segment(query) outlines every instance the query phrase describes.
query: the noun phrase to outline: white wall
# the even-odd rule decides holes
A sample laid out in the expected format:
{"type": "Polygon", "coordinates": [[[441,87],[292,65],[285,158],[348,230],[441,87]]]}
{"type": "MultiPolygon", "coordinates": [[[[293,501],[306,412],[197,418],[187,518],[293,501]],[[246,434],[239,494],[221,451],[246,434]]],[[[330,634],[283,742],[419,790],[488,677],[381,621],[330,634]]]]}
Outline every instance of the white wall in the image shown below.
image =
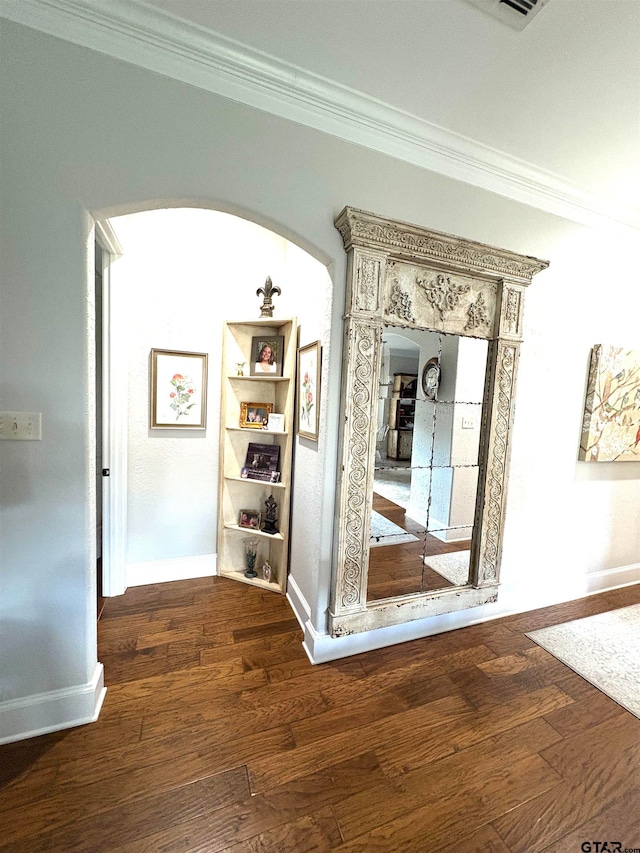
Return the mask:
{"type": "Polygon", "coordinates": [[[319,446],[299,448],[297,458],[318,511],[292,550],[292,560],[310,554],[296,586],[296,604],[307,622],[307,638],[330,656],[461,625],[468,622],[577,595],[602,585],[640,577],[640,474],[637,464],[578,463],[577,452],[590,346],[599,342],[637,348],[640,290],[634,281],[638,244],[595,232],[496,196],[15,25],[2,22],[1,137],[2,150],[2,291],[0,295],[0,404],[3,409],[43,411],[43,442],[1,442],[0,736],[9,739],[90,719],[98,704],[100,671],[96,659],[92,433],[91,316],[91,216],[102,218],[151,207],[195,205],[241,214],[286,236],[329,265],[334,283],[334,306],[317,311],[316,328],[331,326],[340,338],[346,259],[333,219],[345,204],[551,260],[550,269],[537,277],[528,292],[514,434],[509,502],[505,530],[502,591],[497,605],[342,641],[325,638],[325,613],[329,598],[339,402],[340,345],[329,348],[323,368],[323,436],[319,446]]]}

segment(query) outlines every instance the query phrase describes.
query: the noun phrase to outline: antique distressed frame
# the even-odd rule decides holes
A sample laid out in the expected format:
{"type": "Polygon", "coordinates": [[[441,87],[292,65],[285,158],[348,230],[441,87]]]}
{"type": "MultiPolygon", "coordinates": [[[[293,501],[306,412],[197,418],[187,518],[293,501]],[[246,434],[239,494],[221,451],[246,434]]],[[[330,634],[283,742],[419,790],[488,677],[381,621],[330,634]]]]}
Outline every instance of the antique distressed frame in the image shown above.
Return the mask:
{"type": "Polygon", "coordinates": [[[346,207],[335,220],[348,256],[343,355],[341,457],[336,524],[336,548],[329,621],[330,634],[341,636],[480,605],[497,599],[508,476],[510,443],[525,291],[533,276],[548,266],[547,262],[346,207]],[[374,471],[377,392],[383,325],[437,331],[485,339],[489,345],[480,441],[478,488],[469,585],[367,602],[370,521],[374,471]]]}

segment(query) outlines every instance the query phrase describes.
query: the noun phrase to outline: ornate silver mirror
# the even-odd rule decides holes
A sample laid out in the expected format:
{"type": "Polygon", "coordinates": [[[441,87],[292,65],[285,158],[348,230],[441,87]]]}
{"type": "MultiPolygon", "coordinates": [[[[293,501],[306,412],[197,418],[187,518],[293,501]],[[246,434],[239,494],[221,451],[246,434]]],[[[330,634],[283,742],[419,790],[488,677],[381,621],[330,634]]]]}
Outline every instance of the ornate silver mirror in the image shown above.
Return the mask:
{"type": "Polygon", "coordinates": [[[329,627],[334,636],[372,629],[484,604],[497,598],[508,470],[510,437],[525,288],[546,262],[402,223],[346,207],[336,220],[348,257],[342,402],[344,413],[336,538],[337,545],[329,627]]]}

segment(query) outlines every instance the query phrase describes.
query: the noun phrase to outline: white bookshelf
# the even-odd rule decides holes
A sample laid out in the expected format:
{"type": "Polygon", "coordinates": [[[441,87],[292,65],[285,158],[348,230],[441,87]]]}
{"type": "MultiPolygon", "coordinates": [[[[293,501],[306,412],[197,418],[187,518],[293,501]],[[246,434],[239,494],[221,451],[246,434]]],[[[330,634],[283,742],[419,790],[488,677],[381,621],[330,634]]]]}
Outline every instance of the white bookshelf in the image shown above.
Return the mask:
{"type": "Polygon", "coordinates": [[[297,341],[297,323],[295,319],[262,318],[257,320],[225,322],[223,329],[220,450],[220,474],[217,553],[218,573],[222,576],[276,592],[285,593],[288,570],[292,459],[295,412],[294,406],[297,341]],[[280,480],[276,483],[241,477],[241,471],[245,464],[249,442],[280,446],[280,480]],[[250,376],[253,337],[284,336],[282,376],[268,375],[250,376]],[[244,402],[273,404],[273,412],[284,415],[284,430],[267,430],[240,426],[241,404],[244,402]],[[265,501],[272,495],[277,504],[276,535],[242,527],[238,523],[241,509],[261,512],[264,521],[265,501]],[[251,537],[258,540],[257,577],[247,579],[244,540],[251,537]],[[267,582],[262,578],[262,566],[266,560],[272,567],[271,581],[267,582]],[[237,376],[237,364],[246,362],[243,376],[237,376]]]}

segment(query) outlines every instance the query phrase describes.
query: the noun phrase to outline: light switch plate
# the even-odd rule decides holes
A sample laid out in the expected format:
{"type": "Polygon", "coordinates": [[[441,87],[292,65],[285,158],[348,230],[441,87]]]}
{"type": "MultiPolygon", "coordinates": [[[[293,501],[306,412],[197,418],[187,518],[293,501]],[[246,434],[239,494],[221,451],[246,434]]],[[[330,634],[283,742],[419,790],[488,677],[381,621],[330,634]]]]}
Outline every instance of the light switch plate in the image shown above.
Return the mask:
{"type": "Polygon", "coordinates": [[[473,429],[475,426],[475,422],[473,418],[467,418],[463,417],[462,422],[462,429],[473,429]]]}
{"type": "Polygon", "coordinates": [[[38,412],[5,412],[0,412],[0,439],[11,440],[42,440],[42,414],[38,412]]]}

